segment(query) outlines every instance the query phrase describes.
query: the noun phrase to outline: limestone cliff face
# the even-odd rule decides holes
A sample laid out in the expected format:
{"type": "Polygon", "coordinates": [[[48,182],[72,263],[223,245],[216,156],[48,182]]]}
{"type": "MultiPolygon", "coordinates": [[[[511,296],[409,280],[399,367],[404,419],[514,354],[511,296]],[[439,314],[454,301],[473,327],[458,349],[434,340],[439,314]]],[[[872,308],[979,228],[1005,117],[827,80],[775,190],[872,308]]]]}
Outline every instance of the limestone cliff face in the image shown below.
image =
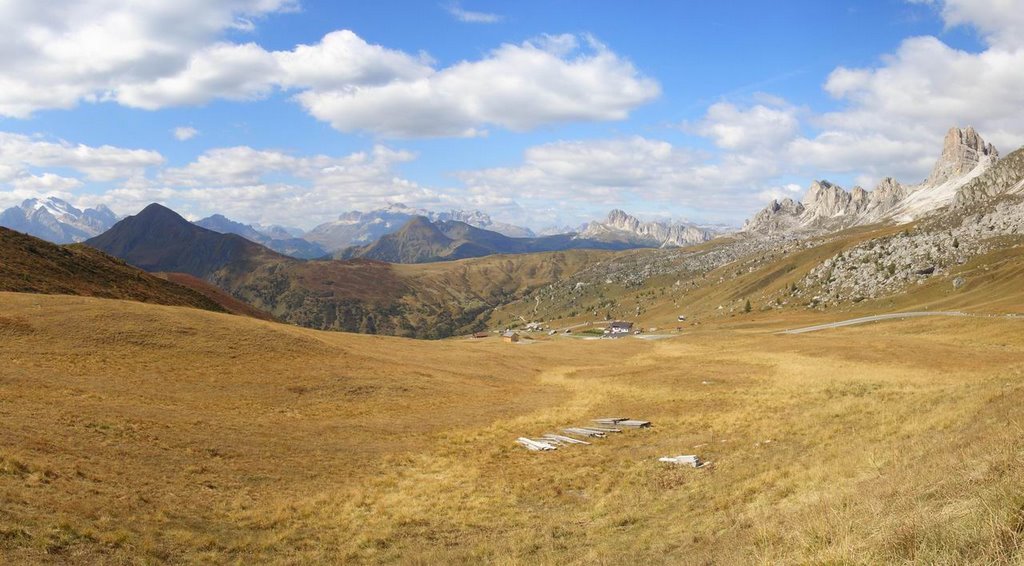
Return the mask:
{"type": "Polygon", "coordinates": [[[905,199],[908,193],[906,187],[891,177],[886,177],[877,185],[875,189],[867,194],[867,201],[859,219],[859,224],[868,224],[880,221],[885,218],[887,213],[895,208],[899,203],[905,199]]]}
{"type": "MultiPolygon", "coordinates": [[[[945,136],[941,153],[928,178],[922,184],[907,186],[890,177],[883,179],[874,190],[868,191],[856,186],[850,191],[824,180],[812,182],[801,203],[780,203],[775,201],[746,222],[743,231],[753,233],[776,233],[781,231],[804,232],[819,232],[881,222],[906,222],[958,201],[968,201],[986,193],[987,189],[974,182],[969,194],[960,190],[988,171],[998,160],[999,153],[993,145],[987,142],[972,127],[962,128],[953,127],[945,136]]],[[[994,191],[1012,191],[1009,175],[996,184],[1003,188],[994,191]]]]}
{"type": "Polygon", "coordinates": [[[802,203],[787,198],[780,201],[774,200],[765,208],[746,221],[742,229],[742,232],[768,234],[785,233],[795,231],[800,225],[800,219],[805,209],[802,203]]]}
{"type": "Polygon", "coordinates": [[[714,235],[710,231],[686,224],[673,224],[658,222],[643,222],[621,210],[616,209],[611,211],[604,222],[591,222],[579,235],[580,237],[607,241],[618,241],[666,247],[679,247],[697,244],[710,240],[714,235]]]}
{"type": "Polygon", "coordinates": [[[825,221],[851,213],[852,195],[839,186],[823,180],[824,181],[814,181],[809,188],[803,200],[805,209],[802,219],[802,224],[809,225],[823,220],[825,221]]]}
{"type": "Polygon", "coordinates": [[[1002,196],[1024,194],[1024,147],[1011,153],[981,175],[959,189],[955,198],[955,207],[962,207],[985,203],[1002,196]]]}
{"type": "Polygon", "coordinates": [[[972,171],[981,163],[993,163],[999,158],[999,153],[991,143],[987,143],[972,126],[962,129],[954,127],[949,130],[944,139],[943,150],[931,173],[923,185],[928,186],[937,186],[955,178],[961,177],[972,171]]]}

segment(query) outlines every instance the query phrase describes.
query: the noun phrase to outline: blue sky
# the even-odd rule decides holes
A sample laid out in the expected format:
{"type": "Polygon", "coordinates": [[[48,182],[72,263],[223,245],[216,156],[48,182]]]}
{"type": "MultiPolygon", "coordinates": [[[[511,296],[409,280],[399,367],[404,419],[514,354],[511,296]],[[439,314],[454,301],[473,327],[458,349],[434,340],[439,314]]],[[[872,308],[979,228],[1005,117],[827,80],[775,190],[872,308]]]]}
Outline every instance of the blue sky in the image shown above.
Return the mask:
{"type": "Polygon", "coordinates": [[[870,188],[886,175],[911,184],[925,178],[947,127],[971,124],[1005,153],[1024,143],[1022,17],[1024,6],[1019,0],[886,0],[855,2],[482,1],[442,2],[383,0],[355,2],[300,0],[155,0],[143,6],[106,0],[78,0],[38,6],[0,6],[0,160],[0,206],[51,193],[83,206],[102,202],[127,215],[154,200],[196,217],[219,211],[242,221],[311,226],[354,208],[368,209],[394,200],[428,208],[479,208],[502,220],[539,227],[577,224],[618,207],[643,216],[738,224],[773,198],[798,197],[814,178],[870,188]]]}

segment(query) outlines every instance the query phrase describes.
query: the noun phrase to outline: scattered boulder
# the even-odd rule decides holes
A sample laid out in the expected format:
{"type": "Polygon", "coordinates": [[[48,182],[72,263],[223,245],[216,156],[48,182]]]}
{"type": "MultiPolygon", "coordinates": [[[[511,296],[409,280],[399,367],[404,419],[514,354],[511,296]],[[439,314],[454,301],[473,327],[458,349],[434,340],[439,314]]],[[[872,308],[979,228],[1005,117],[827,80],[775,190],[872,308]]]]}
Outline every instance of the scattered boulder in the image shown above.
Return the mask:
{"type": "Polygon", "coordinates": [[[953,285],[954,289],[959,289],[963,287],[966,283],[966,280],[962,277],[956,277],[953,281],[953,285]]]}

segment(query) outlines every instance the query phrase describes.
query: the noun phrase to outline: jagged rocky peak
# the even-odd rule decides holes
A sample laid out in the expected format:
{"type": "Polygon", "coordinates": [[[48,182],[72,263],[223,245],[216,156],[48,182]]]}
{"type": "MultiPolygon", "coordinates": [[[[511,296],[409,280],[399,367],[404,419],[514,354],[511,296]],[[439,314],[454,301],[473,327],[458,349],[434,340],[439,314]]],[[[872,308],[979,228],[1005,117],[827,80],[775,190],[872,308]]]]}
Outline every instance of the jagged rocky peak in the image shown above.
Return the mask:
{"type": "MultiPolygon", "coordinates": [[[[990,170],[999,160],[999,153],[991,143],[987,143],[972,127],[962,128],[954,127],[946,134],[941,154],[927,180],[917,185],[906,186],[889,177],[883,179],[873,191],[866,191],[858,186],[849,192],[827,181],[816,181],[811,184],[803,200],[804,211],[794,214],[795,206],[783,207],[776,203],[759,212],[745,224],[744,231],[762,233],[775,232],[788,229],[812,233],[880,222],[907,222],[930,213],[952,203],[959,189],[990,170]]],[[[971,190],[978,195],[985,193],[974,183],[971,190]]],[[[972,200],[965,196],[959,200],[972,200]]]]}
{"type": "Polygon", "coordinates": [[[905,193],[905,190],[904,186],[892,177],[886,177],[880,181],[873,191],[875,195],[888,195],[900,193],[905,193]]]}
{"type": "Polygon", "coordinates": [[[803,204],[790,198],[786,198],[781,201],[773,200],[770,204],[746,221],[742,229],[745,232],[770,233],[782,232],[791,230],[797,226],[805,208],[803,204]]]}
{"type": "Polygon", "coordinates": [[[863,218],[859,219],[861,223],[868,223],[880,220],[889,211],[905,198],[908,190],[900,183],[891,177],[886,177],[880,181],[873,191],[867,193],[867,202],[862,208],[863,218]]]}
{"type": "Polygon", "coordinates": [[[805,208],[805,214],[809,219],[820,218],[828,218],[847,213],[852,200],[852,195],[841,187],[824,180],[812,182],[803,200],[805,208]]]}
{"type": "Polygon", "coordinates": [[[640,224],[640,220],[620,209],[614,209],[609,212],[606,221],[607,224],[624,229],[631,230],[635,230],[640,224]]]}
{"type": "Polygon", "coordinates": [[[682,247],[710,240],[715,235],[708,230],[684,223],[642,222],[637,218],[619,209],[612,209],[604,222],[591,222],[578,234],[582,238],[589,238],[607,241],[618,241],[666,247],[682,247]]]}
{"type": "Polygon", "coordinates": [[[941,155],[924,185],[931,186],[939,185],[955,178],[961,177],[971,172],[980,164],[989,165],[997,160],[999,156],[997,149],[991,143],[987,143],[972,126],[963,129],[956,127],[951,128],[946,134],[941,155]]]}

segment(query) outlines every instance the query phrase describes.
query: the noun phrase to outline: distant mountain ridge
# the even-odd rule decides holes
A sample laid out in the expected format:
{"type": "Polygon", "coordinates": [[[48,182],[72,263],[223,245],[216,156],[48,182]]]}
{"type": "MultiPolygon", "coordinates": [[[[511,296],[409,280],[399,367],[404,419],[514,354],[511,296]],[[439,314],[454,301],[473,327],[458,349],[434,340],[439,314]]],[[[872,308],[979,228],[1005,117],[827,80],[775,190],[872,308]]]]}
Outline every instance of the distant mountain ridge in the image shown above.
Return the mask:
{"type": "MultiPolygon", "coordinates": [[[[485,317],[494,307],[516,300],[531,289],[586,267],[598,253],[583,250],[538,256],[526,255],[463,263],[440,269],[397,269],[389,263],[364,259],[336,260],[300,260],[283,255],[234,234],[223,234],[197,226],[171,210],[154,203],[135,216],[123,219],[106,233],[86,243],[148,271],[185,273],[203,281],[177,276],[172,279],[213,297],[203,282],[213,284],[237,299],[286,322],[313,328],[440,339],[458,333],[482,331],[485,317]]],[[[435,228],[426,218],[420,223],[420,228],[435,228]]]]}
{"type": "Polygon", "coordinates": [[[633,244],[646,247],[683,247],[710,241],[715,235],[712,231],[689,224],[679,223],[643,222],[621,210],[613,209],[604,222],[590,222],[577,236],[582,239],[633,244]]]}
{"type": "Polygon", "coordinates": [[[34,198],[23,201],[21,205],[9,208],[0,213],[0,226],[24,233],[58,244],[80,242],[104,232],[116,223],[118,216],[104,205],[80,210],[64,200],[52,196],[44,199],[34,198]]]}
{"type": "Polygon", "coordinates": [[[971,126],[964,129],[953,127],[945,135],[942,151],[927,179],[916,185],[904,185],[890,177],[883,179],[874,190],[868,191],[856,186],[850,191],[824,180],[813,181],[801,202],[790,199],[774,201],[747,221],[741,231],[752,234],[765,234],[787,232],[823,232],[882,222],[904,223],[921,217],[945,206],[952,205],[961,189],[998,163],[999,153],[991,143],[987,143],[971,126]]]}
{"type": "Polygon", "coordinates": [[[301,238],[292,236],[281,227],[271,227],[271,235],[256,228],[256,227],[231,220],[220,214],[216,214],[194,222],[198,226],[224,234],[235,234],[286,255],[302,259],[314,259],[327,256],[328,252],[319,245],[301,238]],[[277,236],[287,236],[283,238],[277,236]]]}
{"type": "Polygon", "coordinates": [[[533,237],[534,233],[527,228],[494,221],[489,215],[479,211],[468,211],[452,210],[445,212],[435,212],[409,207],[399,203],[393,203],[384,208],[366,212],[353,211],[341,214],[337,220],[322,224],[304,234],[303,238],[317,244],[330,251],[337,251],[353,246],[368,245],[388,234],[396,232],[415,217],[424,217],[433,222],[453,220],[461,221],[473,226],[497,232],[512,237],[533,237]]]}
{"type": "Polygon", "coordinates": [[[335,257],[343,259],[356,258],[370,259],[392,263],[422,263],[462,259],[499,254],[519,254],[558,251],[577,249],[620,250],[637,247],[627,242],[594,240],[580,237],[576,234],[563,234],[548,236],[524,238],[513,238],[497,232],[483,229],[456,220],[434,221],[424,216],[417,216],[405,224],[399,231],[382,236],[377,241],[365,246],[354,246],[337,253],[335,257]]]}

